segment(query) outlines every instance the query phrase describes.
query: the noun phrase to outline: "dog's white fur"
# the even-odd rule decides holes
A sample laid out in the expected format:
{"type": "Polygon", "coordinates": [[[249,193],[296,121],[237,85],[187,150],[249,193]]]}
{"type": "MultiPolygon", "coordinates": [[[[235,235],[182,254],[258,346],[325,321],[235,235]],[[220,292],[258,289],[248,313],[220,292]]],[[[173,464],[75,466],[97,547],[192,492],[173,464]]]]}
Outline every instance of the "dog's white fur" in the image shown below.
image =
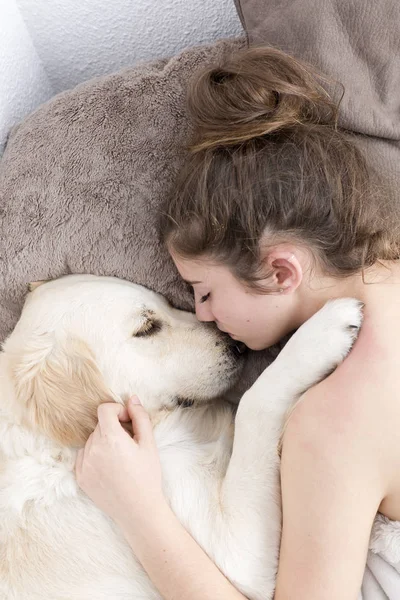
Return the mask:
{"type": "Polygon", "coordinates": [[[303,392],[322,378],[342,360],[349,350],[361,321],[360,305],[350,298],[329,303],[296,332],[275,361],[243,397],[237,410],[219,398],[240,375],[241,361],[231,350],[229,342],[212,327],[198,323],[193,315],[172,309],[162,297],[134,284],[113,278],[74,274],[39,286],[28,296],[20,320],[4,345],[0,360],[0,598],[6,600],[152,600],[160,598],[115,525],[95,507],[79,489],[74,478],[75,448],[82,446],[95,425],[97,406],[107,400],[123,401],[136,392],[151,415],[162,464],[165,493],[178,518],[233,584],[251,600],[266,600],[273,597],[280,535],[279,459],[277,449],[286,413],[303,392]],[[178,405],[184,399],[195,401],[193,406],[178,405]],[[151,335],[140,335],[155,326],[151,335]]]}

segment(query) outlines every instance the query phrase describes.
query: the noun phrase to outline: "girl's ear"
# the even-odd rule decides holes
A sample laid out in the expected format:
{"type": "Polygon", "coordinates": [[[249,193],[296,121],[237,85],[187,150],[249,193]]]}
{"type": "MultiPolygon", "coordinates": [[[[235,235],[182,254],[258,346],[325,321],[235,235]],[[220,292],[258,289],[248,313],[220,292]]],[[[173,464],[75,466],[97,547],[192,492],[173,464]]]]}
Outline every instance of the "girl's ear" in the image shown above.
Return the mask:
{"type": "Polygon", "coordinates": [[[272,284],[280,293],[289,293],[295,291],[300,284],[303,278],[303,268],[298,258],[295,253],[289,252],[285,249],[283,250],[278,247],[267,253],[264,260],[266,264],[266,270],[271,274],[272,284]]]}

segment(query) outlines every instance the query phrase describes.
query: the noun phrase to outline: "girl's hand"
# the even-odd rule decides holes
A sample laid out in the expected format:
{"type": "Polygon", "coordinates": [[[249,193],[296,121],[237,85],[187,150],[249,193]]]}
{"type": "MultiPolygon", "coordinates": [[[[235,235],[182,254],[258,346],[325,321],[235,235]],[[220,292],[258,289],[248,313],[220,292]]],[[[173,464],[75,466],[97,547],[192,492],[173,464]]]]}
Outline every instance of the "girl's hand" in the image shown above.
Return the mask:
{"type": "Polygon", "coordinates": [[[147,515],[165,502],[162,489],[162,478],[159,458],[153,435],[152,426],[148,415],[136,396],[129,400],[127,408],[117,403],[104,403],[98,407],[98,424],[86,443],[85,447],[78,452],[75,468],[78,485],[100,509],[122,526],[127,519],[131,524],[137,518],[139,523],[144,515],[147,515]],[[132,421],[133,439],[125,430],[120,423],[132,421]]]}

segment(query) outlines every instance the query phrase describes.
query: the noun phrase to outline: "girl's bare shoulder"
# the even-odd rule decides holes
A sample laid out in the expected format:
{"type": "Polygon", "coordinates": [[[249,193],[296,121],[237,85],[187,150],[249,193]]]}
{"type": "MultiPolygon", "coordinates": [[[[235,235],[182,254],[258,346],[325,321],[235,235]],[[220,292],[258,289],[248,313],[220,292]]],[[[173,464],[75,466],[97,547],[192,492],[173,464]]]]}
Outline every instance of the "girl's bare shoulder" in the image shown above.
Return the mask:
{"type": "Polygon", "coordinates": [[[291,435],[303,440],[316,456],[322,454],[333,462],[345,458],[350,469],[366,470],[382,491],[383,512],[392,518],[400,519],[400,514],[392,506],[400,507],[400,432],[400,335],[396,338],[395,328],[382,332],[377,330],[375,321],[367,319],[351,352],[341,365],[328,377],[305,393],[290,418],[285,435],[291,435]]]}

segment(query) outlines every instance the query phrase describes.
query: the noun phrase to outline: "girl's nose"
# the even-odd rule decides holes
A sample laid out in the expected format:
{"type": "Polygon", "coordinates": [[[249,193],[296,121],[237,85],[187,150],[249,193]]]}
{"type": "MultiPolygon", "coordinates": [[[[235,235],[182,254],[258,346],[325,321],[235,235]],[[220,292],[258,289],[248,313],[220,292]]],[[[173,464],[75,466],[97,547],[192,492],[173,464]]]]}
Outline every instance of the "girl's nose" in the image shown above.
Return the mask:
{"type": "Polygon", "coordinates": [[[205,302],[201,304],[196,303],[196,316],[199,321],[204,322],[211,322],[215,321],[215,319],[209,302],[205,302]]]}

